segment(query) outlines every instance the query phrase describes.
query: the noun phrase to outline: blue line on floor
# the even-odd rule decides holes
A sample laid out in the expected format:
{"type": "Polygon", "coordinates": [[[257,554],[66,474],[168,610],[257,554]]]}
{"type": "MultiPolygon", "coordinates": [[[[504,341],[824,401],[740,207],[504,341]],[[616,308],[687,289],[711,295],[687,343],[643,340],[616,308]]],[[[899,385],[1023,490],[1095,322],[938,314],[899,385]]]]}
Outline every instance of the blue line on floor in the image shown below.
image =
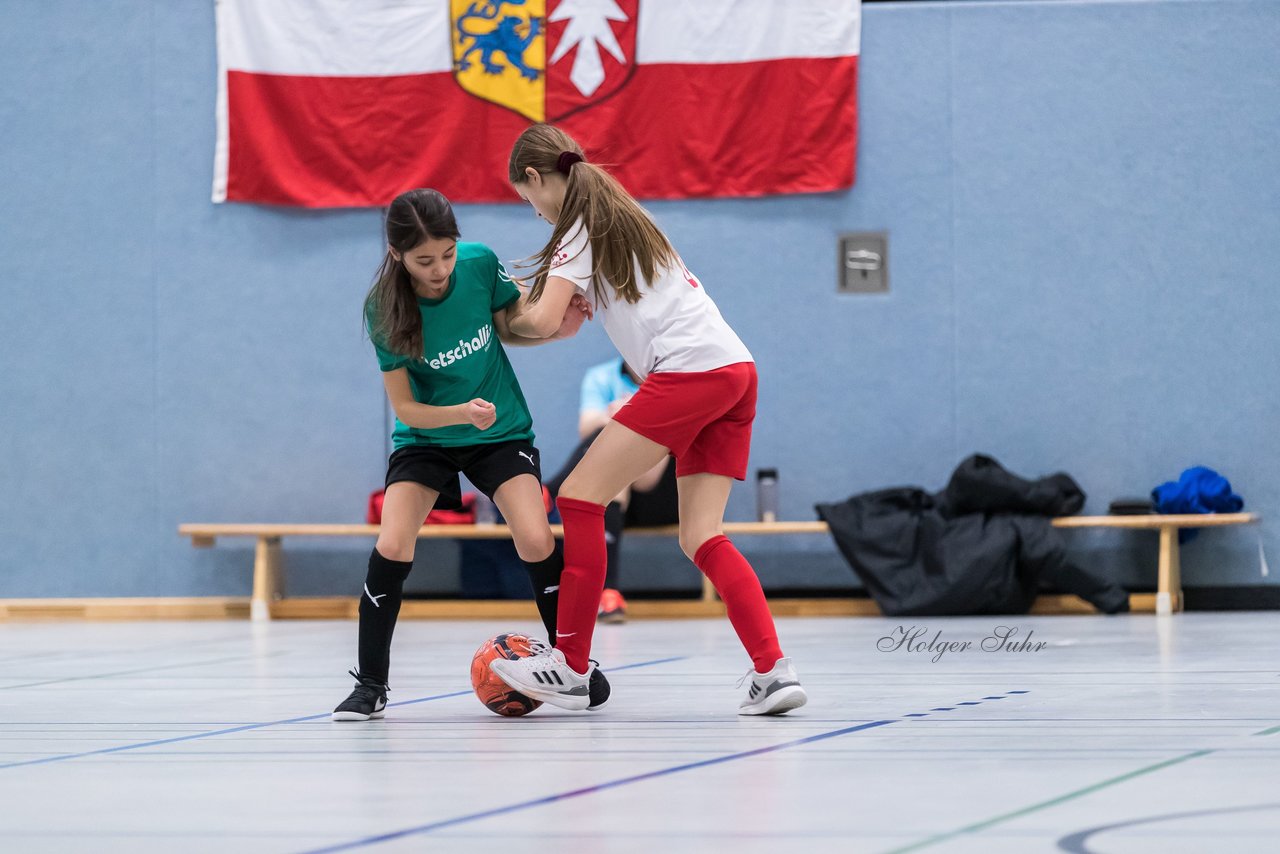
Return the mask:
{"type": "MultiPolygon", "coordinates": [[[[231,662],[258,659],[264,656],[246,654],[215,659],[190,662],[182,662],[136,669],[66,677],[54,679],[0,686],[0,690],[8,690],[38,687],[69,682],[91,680],[143,674],[159,671],[191,668],[231,662]]],[[[271,653],[268,657],[276,657],[283,653],[271,653]]]]}
{"type": "Polygon", "coordinates": [[[614,672],[660,664],[669,663],[684,660],[685,656],[672,657],[632,664],[605,668],[600,669],[605,672],[614,672]]]}
{"type": "MultiPolygon", "coordinates": [[[[954,707],[936,707],[928,711],[932,712],[951,711],[960,706],[973,706],[980,705],[982,701],[957,702],[954,707]]],[[[1011,691],[1004,695],[996,695],[983,697],[983,700],[994,700],[1003,699],[1010,695],[1017,694],[1026,694],[1030,691],[1011,691]]],[[[928,713],[910,713],[903,716],[905,717],[920,718],[928,716],[928,713]]]]}
{"type": "MultiPolygon", "coordinates": [[[[11,768],[45,764],[95,756],[106,755],[254,730],[281,725],[301,723],[329,718],[331,712],[286,719],[248,724],[210,731],[77,753],[56,755],[36,759],[0,764],[0,770],[11,768]]],[[[401,706],[468,695],[473,691],[459,691],[392,703],[387,706],[401,706]]],[[[672,657],[609,668],[601,668],[607,672],[651,666],[680,660],[684,657],[672,657]]]]}
{"type": "Polygon", "coordinates": [[[236,733],[278,725],[303,722],[329,716],[329,712],[322,715],[316,715],[266,722],[248,724],[240,726],[170,738],[130,744],[78,753],[56,755],[37,759],[1,764],[0,769],[37,765],[88,757],[110,754],[236,733]]]}
{"type": "Polygon", "coordinates": [[[894,718],[847,727],[775,745],[680,765],[617,779],[593,786],[572,790],[479,812],[323,848],[310,850],[305,854],[324,854],[351,850],[485,819],[584,796],[652,779],[770,753],[895,723],[894,718]]]}

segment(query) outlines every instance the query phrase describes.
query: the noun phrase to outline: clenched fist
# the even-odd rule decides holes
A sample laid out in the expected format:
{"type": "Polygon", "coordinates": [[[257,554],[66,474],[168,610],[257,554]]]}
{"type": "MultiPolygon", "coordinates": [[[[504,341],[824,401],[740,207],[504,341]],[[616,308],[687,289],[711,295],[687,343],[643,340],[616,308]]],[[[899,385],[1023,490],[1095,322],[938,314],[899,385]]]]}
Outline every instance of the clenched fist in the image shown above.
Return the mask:
{"type": "Polygon", "coordinates": [[[486,430],[496,422],[496,407],[490,402],[480,399],[473,399],[462,406],[463,412],[468,422],[481,431],[486,430]]]}

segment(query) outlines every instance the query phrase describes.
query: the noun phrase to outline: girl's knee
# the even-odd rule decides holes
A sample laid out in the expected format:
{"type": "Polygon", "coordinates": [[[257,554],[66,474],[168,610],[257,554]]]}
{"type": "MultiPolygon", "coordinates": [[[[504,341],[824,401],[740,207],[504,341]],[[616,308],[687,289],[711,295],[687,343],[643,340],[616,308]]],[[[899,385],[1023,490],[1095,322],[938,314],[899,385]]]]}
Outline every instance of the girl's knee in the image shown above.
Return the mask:
{"type": "Polygon", "coordinates": [[[571,473],[561,485],[557,495],[560,497],[576,500],[586,500],[584,495],[580,490],[581,484],[579,478],[575,477],[575,473],[571,473]]]}
{"type": "Polygon", "coordinates": [[[721,533],[716,530],[687,530],[682,528],[679,535],[679,543],[683,552],[691,561],[695,560],[698,551],[704,543],[721,533]]]}
{"type": "Polygon", "coordinates": [[[416,543],[416,537],[411,539],[394,537],[383,534],[379,536],[376,545],[377,552],[385,559],[394,561],[409,562],[413,560],[416,543]]]}
{"type": "Polygon", "coordinates": [[[521,560],[527,563],[539,563],[547,559],[554,552],[555,542],[549,528],[532,535],[522,535],[514,539],[517,553],[521,560]]]}

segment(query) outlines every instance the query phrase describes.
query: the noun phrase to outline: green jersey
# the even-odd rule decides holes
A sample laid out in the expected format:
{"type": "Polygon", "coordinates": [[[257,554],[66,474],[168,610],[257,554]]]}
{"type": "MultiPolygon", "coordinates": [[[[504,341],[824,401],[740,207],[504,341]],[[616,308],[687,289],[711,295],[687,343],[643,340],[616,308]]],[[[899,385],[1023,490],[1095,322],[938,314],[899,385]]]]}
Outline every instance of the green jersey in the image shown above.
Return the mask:
{"type": "Polygon", "coordinates": [[[416,358],[388,351],[373,333],[371,317],[366,319],[382,372],[406,368],[415,400],[431,406],[453,406],[478,398],[494,403],[497,421],[484,432],[469,423],[427,430],[408,427],[397,418],[393,435],[395,449],[413,445],[453,447],[521,440],[533,441],[531,414],[507,356],[496,336],[491,316],[517,300],[520,294],[491,249],[479,243],[458,242],[456,267],[441,299],[418,298],[424,341],[423,353],[416,358]]]}

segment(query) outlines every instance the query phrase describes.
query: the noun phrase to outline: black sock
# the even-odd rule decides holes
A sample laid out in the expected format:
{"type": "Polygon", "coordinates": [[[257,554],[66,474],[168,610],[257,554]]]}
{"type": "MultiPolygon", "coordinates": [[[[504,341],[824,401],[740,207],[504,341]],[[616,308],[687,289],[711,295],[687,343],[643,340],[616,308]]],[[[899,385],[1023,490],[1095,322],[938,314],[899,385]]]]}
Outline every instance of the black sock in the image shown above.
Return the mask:
{"type": "Polygon", "coordinates": [[[388,680],[391,641],[402,600],[403,585],[412,568],[412,561],[393,561],[382,556],[375,547],[370,556],[364,588],[361,592],[359,610],[359,636],[358,669],[362,675],[375,678],[386,684],[388,680]]]}
{"type": "Polygon", "coordinates": [[[621,504],[612,501],[606,508],[604,519],[604,523],[606,534],[606,556],[607,560],[605,588],[618,589],[619,583],[619,554],[624,522],[624,514],[621,504]]]}
{"type": "Polygon", "coordinates": [[[537,608],[547,634],[549,644],[554,647],[556,643],[557,614],[559,587],[564,564],[562,544],[557,540],[553,553],[541,562],[525,562],[529,575],[537,608]]]}

